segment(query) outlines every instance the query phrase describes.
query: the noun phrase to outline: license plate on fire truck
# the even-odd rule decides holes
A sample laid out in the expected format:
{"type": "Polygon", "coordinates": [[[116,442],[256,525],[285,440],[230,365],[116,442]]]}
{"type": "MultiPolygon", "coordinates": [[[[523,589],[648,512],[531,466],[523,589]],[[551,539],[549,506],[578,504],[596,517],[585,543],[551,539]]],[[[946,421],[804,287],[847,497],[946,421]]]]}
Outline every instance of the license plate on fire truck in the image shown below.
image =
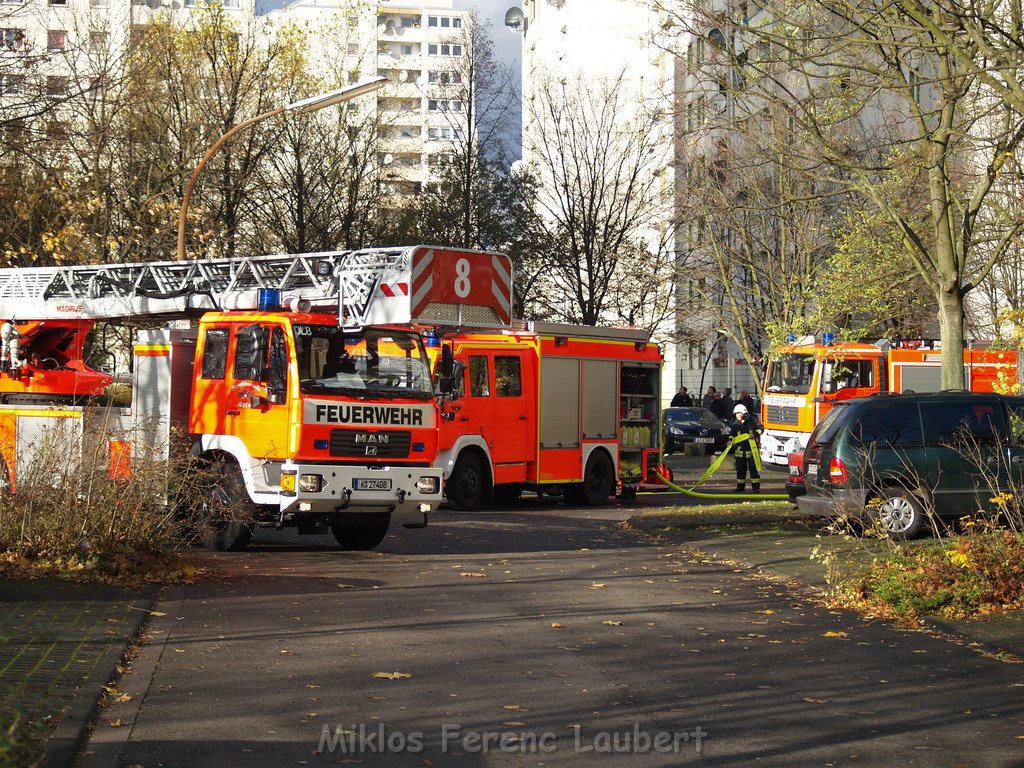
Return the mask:
{"type": "Polygon", "coordinates": [[[353,481],[354,490],[379,491],[390,491],[392,487],[392,480],[389,478],[383,479],[375,478],[371,479],[367,478],[355,478],[353,481]]]}

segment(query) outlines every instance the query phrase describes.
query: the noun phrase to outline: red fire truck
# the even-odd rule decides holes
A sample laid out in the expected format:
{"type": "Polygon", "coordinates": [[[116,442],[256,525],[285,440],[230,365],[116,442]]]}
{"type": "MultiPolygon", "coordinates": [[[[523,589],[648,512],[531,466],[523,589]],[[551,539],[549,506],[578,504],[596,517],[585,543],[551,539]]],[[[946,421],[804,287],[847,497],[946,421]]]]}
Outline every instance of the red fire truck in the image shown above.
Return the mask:
{"type": "Polygon", "coordinates": [[[442,336],[442,367],[452,371],[452,389],[442,398],[437,465],[444,470],[446,498],[455,509],[470,509],[491,500],[512,501],[525,489],[561,491],[569,502],[595,504],[605,501],[621,482],[628,496],[653,473],[659,464],[659,386],[662,356],[645,331],[530,322],[496,332],[458,332],[442,336]]]}
{"type": "MultiPolygon", "coordinates": [[[[761,415],[765,430],[761,440],[761,457],[764,462],[786,467],[789,454],[803,449],[813,428],[836,401],[885,392],[934,392],[941,388],[941,346],[936,339],[917,339],[874,343],[833,343],[827,335],[820,341],[813,339],[780,347],[773,352],[767,369],[761,415]]],[[[1014,381],[1016,374],[1016,352],[973,347],[963,350],[967,387],[970,391],[991,392],[1000,380],[1014,381]]]]}
{"type": "Polygon", "coordinates": [[[255,525],[294,526],[306,534],[330,529],[344,548],[371,549],[385,537],[393,513],[424,515],[442,500],[442,476],[451,475],[450,500],[459,509],[515,494],[525,486],[558,486],[569,498],[594,503],[609,496],[622,470],[635,480],[657,456],[657,380],[661,357],[656,346],[639,332],[566,327],[547,329],[511,326],[511,262],[500,254],[418,246],[364,251],[145,264],[0,270],[0,417],[0,484],[13,488],[47,434],[58,428],[77,445],[100,434],[110,441],[111,472],[124,473],[127,459],[172,458],[172,434],[186,434],[189,453],[207,473],[209,490],[202,505],[205,543],[220,550],[244,548],[255,525]],[[112,380],[84,364],[84,338],[97,320],[148,320],[178,318],[174,328],[140,331],[134,349],[132,407],[122,410],[84,405],[112,380]],[[435,382],[431,363],[437,358],[443,371],[435,382]]]}

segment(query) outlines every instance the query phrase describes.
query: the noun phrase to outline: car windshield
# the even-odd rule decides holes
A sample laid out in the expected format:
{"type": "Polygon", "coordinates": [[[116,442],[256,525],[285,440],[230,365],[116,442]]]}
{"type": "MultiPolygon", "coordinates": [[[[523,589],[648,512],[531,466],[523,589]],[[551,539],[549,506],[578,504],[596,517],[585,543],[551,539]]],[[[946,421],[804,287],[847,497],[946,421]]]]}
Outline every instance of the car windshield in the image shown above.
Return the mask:
{"type": "Polygon", "coordinates": [[[702,408],[669,408],[664,411],[664,416],[665,420],[677,422],[691,422],[718,423],[720,420],[709,410],[702,408]]]}
{"type": "Polygon", "coordinates": [[[433,397],[429,363],[420,335],[411,331],[369,327],[360,332],[345,331],[332,325],[295,324],[294,330],[301,389],[304,394],[325,394],[354,396],[366,399],[378,399],[386,397],[407,397],[427,400],[433,397]]]}
{"type": "Polygon", "coordinates": [[[807,394],[810,390],[816,359],[814,355],[803,353],[786,353],[769,363],[767,375],[767,392],[773,392],[795,394],[807,394]]]}

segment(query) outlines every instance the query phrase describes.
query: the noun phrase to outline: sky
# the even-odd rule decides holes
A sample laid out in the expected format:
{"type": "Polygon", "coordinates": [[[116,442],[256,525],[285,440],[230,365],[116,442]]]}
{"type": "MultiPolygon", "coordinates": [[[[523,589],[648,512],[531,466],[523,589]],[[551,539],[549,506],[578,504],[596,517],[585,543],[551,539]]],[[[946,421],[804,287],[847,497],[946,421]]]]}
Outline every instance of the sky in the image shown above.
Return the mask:
{"type": "Polygon", "coordinates": [[[502,61],[517,66],[521,53],[521,33],[512,31],[504,25],[504,14],[510,8],[519,4],[514,0],[454,0],[455,7],[460,9],[477,10],[480,18],[491,22],[491,34],[495,44],[496,53],[502,61]]]}
{"type": "MultiPolygon", "coordinates": [[[[514,32],[504,25],[505,12],[510,8],[517,5],[516,0],[454,0],[454,6],[458,9],[477,10],[479,19],[490,21],[490,33],[493,40],[497,57],[504,63],[512,67],[513,80],[518,82],[520,77],[520,64],[522,36],[519,31],[514,32]]],[[[511,155],[510,159],[515,160],[521,153],[519,127],[519,103],[513,105],[513,122],[506,137],[505,144],[511,155]]]]}

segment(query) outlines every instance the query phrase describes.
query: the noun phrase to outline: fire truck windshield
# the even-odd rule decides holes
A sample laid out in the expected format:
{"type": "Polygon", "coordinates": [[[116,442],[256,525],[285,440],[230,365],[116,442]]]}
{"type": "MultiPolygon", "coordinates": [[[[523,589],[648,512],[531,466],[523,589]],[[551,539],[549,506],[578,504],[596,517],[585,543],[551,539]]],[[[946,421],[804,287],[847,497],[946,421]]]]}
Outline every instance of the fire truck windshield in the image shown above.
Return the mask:
{"type": "Polygon", "coordinates": [[[295,325],[293,328],[302,394],[343,395],[374,399],[389,397],[406,397],[427,400],[433,398],[429,362],[419,333],[371,326],[358,333],[343,330],[333,325],[295,325]]]}
{"type": "Polygon", "coordinates": [[[787,353],[782,355],[777,359],[770,362],[767,375],[767,391],[777,393],[806,394],[810,391],[816,359],[813,354],[787,353]]]}

